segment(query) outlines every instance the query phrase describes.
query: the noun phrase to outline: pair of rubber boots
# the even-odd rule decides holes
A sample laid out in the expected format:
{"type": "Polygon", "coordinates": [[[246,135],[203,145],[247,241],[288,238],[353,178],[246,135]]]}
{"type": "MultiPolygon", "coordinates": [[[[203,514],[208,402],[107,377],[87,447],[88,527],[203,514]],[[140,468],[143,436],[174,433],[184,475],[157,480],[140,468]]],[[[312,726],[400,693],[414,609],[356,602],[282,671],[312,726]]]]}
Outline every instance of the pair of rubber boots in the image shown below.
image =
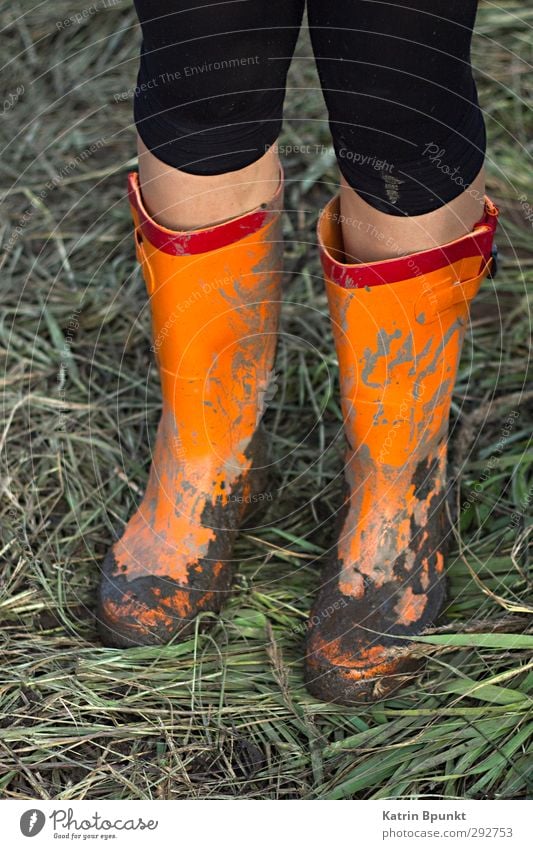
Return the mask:
{"type": "MultiPolygon", "coordinates": [[[[346,704],[376,699],[398,688],[413,672],[411,637],[433,624],[444,602],[444,549],[449,532],[445,511],[447,436],[450,405],[471,301],[491,267],[497,210],[487,198],[484,216],[471,233],[447,245],[408,256],[367,264],[348,264],[344,257],[337,197],[326,206],[318,223],[318,237],[339,367],[341,399],[347,447],[345,463],[346,491],[336,549],[325,569],[307,631],[305,671],[308,690],[320,699],[346,704]]],[[[129,196],[134,221],[136,246],[151,303],[154,345],[160,372],[163,406],[147,488],[143,500],[104,562],[97,617],[105,644],[119,646],[164,643],[191,633],[198,613],[219,610],[232,585],[232,546],[249,504],[259,500],[267,484],[267,446],[260,422],[274,362],[281,297],[282,237],[281,232],[282,184],[268,205],[215,227],[178,233],[157,225],[144,208],[137,173],[129,175],[129,196]]]]}

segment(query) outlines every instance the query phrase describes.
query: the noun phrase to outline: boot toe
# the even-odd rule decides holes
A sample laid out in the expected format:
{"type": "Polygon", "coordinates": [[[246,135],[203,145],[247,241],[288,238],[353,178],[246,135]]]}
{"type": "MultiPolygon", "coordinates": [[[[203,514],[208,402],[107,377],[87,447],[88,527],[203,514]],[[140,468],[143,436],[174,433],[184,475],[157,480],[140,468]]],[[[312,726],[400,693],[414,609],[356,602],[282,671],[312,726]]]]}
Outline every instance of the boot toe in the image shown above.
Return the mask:
{"type": "Polygon", "coordinates": [[[194,626],[193,620],[201,610],[216,610],[216,594],[183,587],[170,577],[147,575],[129,580],[117,570],[112,550],[107,556],[103,564],[97,604],[97,619],[100,635],[105,645],[121,647],[164,644],[175,638],[182,639],[189,635],[194,626]]]}
{"type": "MultiPolygon", "coordinates": [[[[390,582],[379,589],[370,582],[363,597],[357,598],[346,596],[339,591],[337,580],[326,581],[311,614],[306,644],[306,682],[308,690],[319,699],[346,705],[375,701],[385,697],[406,684],[421,667],[422,661],[409,638],[419,635],[435,621],[444,601],[445,593],[444,581],[438,578],[426,593],[415,594],[409,584],[402,587],[390,582]]],[[[335,579],[338,568],[337,563],[332,571],[335,579]]]]}

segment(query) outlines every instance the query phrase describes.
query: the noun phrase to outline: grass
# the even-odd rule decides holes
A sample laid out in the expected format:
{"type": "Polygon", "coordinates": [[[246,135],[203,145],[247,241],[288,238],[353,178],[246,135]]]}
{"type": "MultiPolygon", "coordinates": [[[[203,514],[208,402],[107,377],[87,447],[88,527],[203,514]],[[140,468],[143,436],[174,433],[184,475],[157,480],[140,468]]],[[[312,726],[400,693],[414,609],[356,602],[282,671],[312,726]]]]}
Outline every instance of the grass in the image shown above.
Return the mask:
{"type": "MultiPolygon", "coordinates": [[[[499,277],[485,284],[476,304],[454,397],[450,472],[456,484],[455,544],[448,562],[450,600],[441,623],[416,650],[428,658],[422,673],[395,698],[350,710],[314,701],[302,687],[302,646],[305,620],[319,577],[319,555],[332,544],[332,521],[341,497],[342,445],[335,362],[314,236],[316,213],[335,188],[336,174],[330,153],[287,158],[286,298],[277,367],[279,387],[266,415],[276,459],[271,500],[259,526],[242,534],[236,551],[241,564],[233,598],[212,629],[178,645],[120,650],[100,646],[93,613],[99,561],[142,494],[159,410],[158,381],[150,354],[149,315],[132,243],[124,179],[135,155],[130,99],[114,99],[134,85],[138,36],[129,2],[119,1],[77,25],[57,26],[73,13],[70,2],[52,4],[0,3],[6,57],[3,88],[12,95],[1,126],[0,190],[3,198],[0,348],[4,363],[0,437],[2,476],[0,738],[0,793],[5,799],[287,798],[518,798],[526,796],[533,765],[531,691],[533,681],[528,513],[532,497],[531,388],[527,383],[533,262],[531,192],[531,11],[518,1],[481,4],[473,58],[489,130],[488,191],[501,208],[499,277]]],[[[306,38],[302,39],[291,72],[283,143],[330,145],[325,114],[306,38]]]]}

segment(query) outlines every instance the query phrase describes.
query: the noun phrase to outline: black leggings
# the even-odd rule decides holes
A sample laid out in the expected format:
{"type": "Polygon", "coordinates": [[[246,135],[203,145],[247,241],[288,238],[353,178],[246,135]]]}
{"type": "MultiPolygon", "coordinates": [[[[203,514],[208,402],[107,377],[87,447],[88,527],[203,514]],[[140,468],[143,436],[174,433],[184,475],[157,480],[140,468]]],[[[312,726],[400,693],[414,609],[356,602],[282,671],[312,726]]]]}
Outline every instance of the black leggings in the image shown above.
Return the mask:
{"type": "MultiPolygon", "coordinates": [[[[470,63],[470,44],[478,0],[307,0],[308,18],[313,48],[329,116],[329,123],[339,167],[348,184],[376,209],[395,215],[419,215],[435,209],[452,200],[470,185],[482,166],[485,152],[485,132],[470,63]]],[[[140,69],[134,101],[136,127],[147,148],[161,161],[192,174],[213,175],[240,169],[259,159],[280,135],[287,73],[301,24],[305,0],[135,0],[143,35],[140,69]]]]}

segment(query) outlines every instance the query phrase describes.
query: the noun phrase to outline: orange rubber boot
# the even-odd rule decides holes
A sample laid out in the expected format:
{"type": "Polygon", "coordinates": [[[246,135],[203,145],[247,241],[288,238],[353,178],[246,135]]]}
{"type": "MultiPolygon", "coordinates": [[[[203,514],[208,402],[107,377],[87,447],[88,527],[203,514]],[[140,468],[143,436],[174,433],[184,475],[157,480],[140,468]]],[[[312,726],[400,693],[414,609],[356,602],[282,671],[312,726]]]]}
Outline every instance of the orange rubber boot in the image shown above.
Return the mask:
{"type": "Polygon", "coordinates": [[[99,627],[105,644],[121,646],[162,643],[190,632],[195,615],[203,611],[218,611],[229,590],[232,577],[231,551],[248,504],[259,500],[265,481],[267,460],[264,433],[259,424],[274,361],[279,313],[282,245],[281,226],[282,184],[271,202],[250,213],[214,227],[181,233],[166,229],[152,220],[143,206],[137,174],[129,174],[129,194],[135,228],[136,247],[151,303],[154,344],[160,372],[163,404],[147,488],[142,502],[103,563],[98,610],[99,627]]]}
{"type": "Polygon", "coordinates": [[[346,704],[378,698],[402,685],[415,665],[409,654],[409,641],[397,638],[417,635],[434,622],[444,602],[444,548],[448,532],[445,509],[447,437],[450,403],[469,313],[469,304],[489,270],[497,210],[487,198],[484,217],[470,234],[442,247],[401,258],[367,264],[345,264],[343,255],[338,198],[327,205],[319,221],[318,233],[339,367],[342,408],[348,446],[345,469],[347,492],[335,554],[328,566],[310,619],[307,639],[306,680],[310,692],[321,699],[346,704]]]}

